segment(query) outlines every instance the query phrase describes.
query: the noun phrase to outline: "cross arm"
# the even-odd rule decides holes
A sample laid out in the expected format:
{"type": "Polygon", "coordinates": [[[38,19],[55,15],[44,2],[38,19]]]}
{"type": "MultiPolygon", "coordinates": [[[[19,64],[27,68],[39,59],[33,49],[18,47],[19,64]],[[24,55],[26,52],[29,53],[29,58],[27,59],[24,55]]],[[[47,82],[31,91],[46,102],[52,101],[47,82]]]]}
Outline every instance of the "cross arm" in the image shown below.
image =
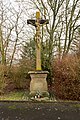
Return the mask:
{"type": "Polygon", "coordinates": [[[27,22],[27,24],[30,24],[36,27],[35,21],[37,20],[28,19],[27,22]]]}
{"type": "MultiPolygon", "coordinates": [[[[37,27],[36,23],[37,21],[36,20],[28,19],[27,22],[27,24],[30,24],[36,27],[37,27]]],[[[49,20],[48,19],[46,20],[40,19],[39,22],[41,25],[48,24],[49,24],[49,20]]]]}
{"type": "Polygon", "coordinates": [[[49,24],[49,20],[47,19],[48,20],[44,19],[46,20],[41,19],[40,22],[40,24],[49,24]]]}

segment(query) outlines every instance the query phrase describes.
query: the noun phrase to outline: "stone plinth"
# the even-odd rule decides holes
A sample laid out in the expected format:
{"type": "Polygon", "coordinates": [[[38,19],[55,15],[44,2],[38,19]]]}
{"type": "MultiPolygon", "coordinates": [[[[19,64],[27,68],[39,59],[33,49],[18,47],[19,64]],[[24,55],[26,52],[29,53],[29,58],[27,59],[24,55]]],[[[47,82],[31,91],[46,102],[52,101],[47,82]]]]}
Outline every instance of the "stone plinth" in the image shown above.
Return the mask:
{"type": "Polygon", "coordinates": [[[45,93],[48,93],[47,81],[46,80],[48,72],[49,71],[30,71],[29,73],[31,78],[30,87],[30,94],[34,94],[38,92],[43,93],[41,94],[45,93]]]}

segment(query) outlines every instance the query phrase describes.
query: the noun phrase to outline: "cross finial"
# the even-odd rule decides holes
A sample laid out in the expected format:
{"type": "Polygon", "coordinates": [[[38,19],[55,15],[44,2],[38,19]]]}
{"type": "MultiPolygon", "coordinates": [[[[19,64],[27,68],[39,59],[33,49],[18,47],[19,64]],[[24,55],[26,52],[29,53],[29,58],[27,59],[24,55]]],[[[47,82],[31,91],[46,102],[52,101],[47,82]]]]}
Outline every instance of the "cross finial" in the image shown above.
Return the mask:
{"type": "Polygon", "coordinates": [[[38,10],[36,13],[36,19],[40,19],[40,12],[38,10]]]}

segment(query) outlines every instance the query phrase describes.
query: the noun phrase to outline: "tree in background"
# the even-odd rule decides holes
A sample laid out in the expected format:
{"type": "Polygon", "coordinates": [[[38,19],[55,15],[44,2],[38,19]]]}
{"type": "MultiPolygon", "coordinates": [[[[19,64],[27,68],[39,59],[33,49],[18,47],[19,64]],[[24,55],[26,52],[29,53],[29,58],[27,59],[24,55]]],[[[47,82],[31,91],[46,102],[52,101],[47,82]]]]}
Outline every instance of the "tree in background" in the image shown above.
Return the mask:
{"type": "Polygon", "coordinates": [[[61,56],[68,53],[70,51],[72,43],[75,39],[74,37],[76,33],[76,31],[80,26],[79,22],[80,18],[80,12],[79,8],[80,4],[79,0],[72,0],[74,1],[68,0],[44,0],[46,1],[40,0],[31,0],[35,5],[35,7],[41,11],[42,15],[44,18],[48,18],[50,22],[49,21],[49,25],[46,26],[46,28],[48,36],[47,36],[49,40],[49,50],[53,52],[49,52],[49,57],[50,59],[50,54],[54,54],[52,53],[55,52],[60,56],[61,56]]]}
{"type": "Polygon", "coordinates": [[[20,53],[20,49],[22,44],[25,40],[27,36],[25,31],[24,33],[24,30],[26,30],[25,25],[26,25],[25,20],[23,16],[24,16],[24,14],[21,8],[21,6],[17,5],[17,6],[15,9],[13,6],[10,2],[5,2],[2,0],[0,2],[0,58],[1,64],[5,65],[9,64],[8,65],[11,67],[14,61],[14,59],[15,57],[18,61],[18,57],[20,53]],[[24,40],[23,38],[24,35],[24,40]]]}
{"type": "Polygon", "coordinates": [[[49,73],[52,73],[52,63],[54,59],[52,58],[59,57],[57,58],[61,59],[69,53],[74,52],[74,49],[76,49],[76,45],[75,47],[74,42],[76,41],[78,45],[78,42],[80,41],[76,40],[77,38],[77,34],[76,34],[80,25],[79,21],[80,19],[80,11],[79,9],[80,5],[80,1],[78,0],[72,0],[74,1],[68,0],[44,0],[46,1],[40,0],[30,0],[29,4],[33,4],[34,8],[32,9],[38,9],[41,13],[42,18],[47,19],[49,19],[49,25],[47,25],[44,27],[42,26],[41,30],[41,34],[42,52],[42,66],[43,70],[47,70],[51,72],[49,73]]]}
{"type": "Polygon", "coordinates": [[[23,10],[21,9],[21,5],[15,4],[17,5],[15,5],[11,3],[9,2],[11,1],[0,0],[0,90],[2,91],[6,86],[7,85],[11,86],[9,85],[13,83],[14,83],[15,80],[18,84],[23,79],[21,78],[20,80],[20,74],[22,74],[23,77],[23,73],[21,73],[23,71],[18,72],[18,70],[22,70],[18,68],[19,57],[17,56],[20,56],[20,52],[22,44],[23,44],[27,37],[26,28],[27,28],[26,25],[25,17],[26,17],[24,14],[23,10]],[[16,64],[16,70],[15,67],[13,67],[13,64],[16,64]]]}
{"type": "Polygon", "coordinates": [[[1,62],[5,64],[7,61],[10,65],[11,66],[14,60],[14,56],[19,52],[16,51],[20,51],[20,49],[24,41],[27,41],[28,44],[28,38],[30,38],[30,34],[32,36],[34,36],[34,29],[32,26],[32,33],[31,30],[27,25],[26,27],[26,16],[30,16],[34,18],[34,13],[35,9],[39,9],[41,13],[41,16],[45,19],[49,19],[49,25],[44,26],[44,27],[42,26],[41,34],[42,50],[42,65],[43,69],[49,68],[51,71],[51,63],[54,57],[56,56],[60,58],[61,58],[67,54],[72,51],[75,40],[78,44],[77,36],[76,33],[77,33],[79,26],[80,28],[79,22],[80,16],[80,12],[79,8],[80,4],[79,0],[72,0],[74,1],[68,0],[44,0],[46,1],[40,0],[31,0],[28,2],[29,1],[26,2],[16,3],[18,5],[17,10],[10,4],[12,3],[4,3],[4,1],[0,1],[1,2],[0,11],[0,18],[1,16],[0,23],[0,44],[1,58],[1,62]],[[27,7],[27,2],[30,8],[28,8],[28,14],[26,9],[27,7]],[[30,11],[32,11],[34,8],[34,12],[29,12],[30,11]],[[26,31],[27,29],[27,33],[26,31]]]}
{"type": "MultiPolygon", "coordinates": [[[[21,52],[21,57],[20,64],[23,64],[25,61],[25,64],[27,64],[28,67],[28,65],[26,61],[28,61],[32,62],[31,65],[32,69],[36,69],[35,68],[36,54],[35,51],[36,53],[35,48],[35,42],[34,38],[30,38],[27,43],[26,41],[24,46],[23,44],[22,54],[21,52]],[[24,62],[23,63],[23,61],[24,61],[24,62]]],[[[29,67],[30,67],[30,66],[29,65],[29,67]]]]}

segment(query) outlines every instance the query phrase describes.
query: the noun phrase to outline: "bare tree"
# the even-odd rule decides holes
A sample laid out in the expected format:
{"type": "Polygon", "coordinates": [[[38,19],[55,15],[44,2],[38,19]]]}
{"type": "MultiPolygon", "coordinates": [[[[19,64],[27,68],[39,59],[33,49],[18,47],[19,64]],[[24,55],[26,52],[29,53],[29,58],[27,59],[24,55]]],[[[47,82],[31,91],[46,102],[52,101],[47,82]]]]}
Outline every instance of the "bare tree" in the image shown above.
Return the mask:
{"type": "Polygon", "coordinates": [[[45,1],[41,0],[31,0],[34,4],[36,8],[40,10],[42,15],[44,18],[48,18],[50,22],[46,27],[48,33],[49,39],[49,57],[50,59],[52,55],[55,50],[56,52],[59,56],[63,56],[69,52],[71,48],[72,42],[73,42],[75,33],[78,28],[79,27],[80,27],[79,21],[80,19],[80,8],[79,10],[80,5],[80,1],[78,0],[72,0],[74,1],[68,0],[43,0],[45,1]]]}
{"type": "MultiPolygon", "coordinates": [[[[21,6],[17,6],[17,8],[14,8],[12,4],[10,3],[5,4],[4,1],[0,1],[1,5],[0,3],[0,19],[1,17],[0,22],[0,45],[1,59],[1,63],[3,64],[7,64],[7,61],[9,65],[10,63],[10,67],[12,65],[14,58],[17,52],[18,53],[20,51],[19,48],[24,41],[25,41],[27,37],[26,28],[28,28],[24,26],[26,26],[26,19],[22,16],[24,16],[24,13],[22,9],[21,10],[21,6]],[[24,39],[23,37],[24,35],[24,39]]],[[[17,60],[17,55],[16,58],[17,60]]]]}
{"type": "Polygon", "coordinates": [[[72,1],[68,0],[69,1],[66,0],[66,2],[65,6],[66,4],[65,9],[65,37],[64,48],[63,53],[64,55],[68,53],[71,47],[72,43],[74,39],[75,33],[78,28],[79,26],[80,28],[80,25],[78,21],[80,20],[80,11],[79,6],[80,8],[80,4],[79,0],[73,0],[72,5],[70,5],[70,2],[72,1]]]}

